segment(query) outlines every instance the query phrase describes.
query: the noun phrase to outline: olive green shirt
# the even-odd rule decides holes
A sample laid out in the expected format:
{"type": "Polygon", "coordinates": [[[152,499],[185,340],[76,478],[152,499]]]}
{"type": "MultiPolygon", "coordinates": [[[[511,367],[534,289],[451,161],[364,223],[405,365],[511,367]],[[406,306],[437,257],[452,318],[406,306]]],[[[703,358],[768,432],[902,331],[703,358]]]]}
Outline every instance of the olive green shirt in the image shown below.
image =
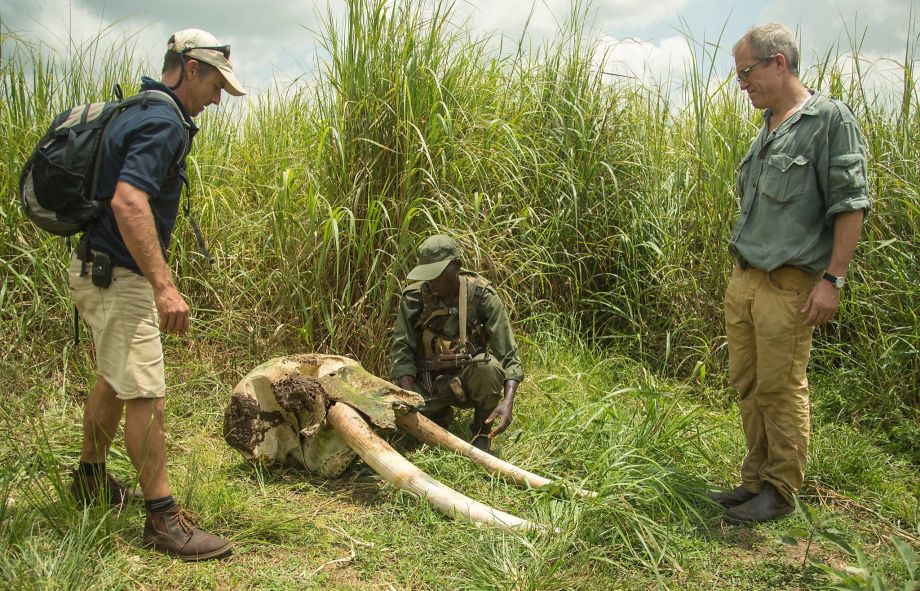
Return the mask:
{"type": "Polygon", "coordinates": [[[802,108],[783,122],[771,133],[767,132],[771,111],[765,111],[763,127],[740,166],[736,190],[740,203],[740,213],[728,244],[732,256],[745,258],[752,266],[770,272],[786,264],[814,273],[825,270],[830,261],[833,242],[834,216],[841,212],[870,209],[866,178],[866,149],[855,116],[844,103],[815,93],[802,108]]]}
{"type": "MultiPolygon", "coordinates": [[[[488,286],[481,298],[474,315],[472,309],[468,313],[468,324],[472,323],[474,319],[482,325],[484,332],[488,335],[490,354],[498,360],[504,370],[505,380],[514,380],[521,381],[524,377],[517,344],[513,334],[505,307],[492,287],[488,286]]],[[[417,377],[416,359],[421,337],[421,326],[416,330],[415,325],[422,310],[422,297],[420,284],[413,284],[403,290],[395,325],[390,353],[392,365],[391,381],[397,382],[399,378],[408,375],[417,377]]],[[[433,319],[429,325],[442,336],[450,339],[459,338],[459,312],[453,309],[451,314],[433,319]]]]}

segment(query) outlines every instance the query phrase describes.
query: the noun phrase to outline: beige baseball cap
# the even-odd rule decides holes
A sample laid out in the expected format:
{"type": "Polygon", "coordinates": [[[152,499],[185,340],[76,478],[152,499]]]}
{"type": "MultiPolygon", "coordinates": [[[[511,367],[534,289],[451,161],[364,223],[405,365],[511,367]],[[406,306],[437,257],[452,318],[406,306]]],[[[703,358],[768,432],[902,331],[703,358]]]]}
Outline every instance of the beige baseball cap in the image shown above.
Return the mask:
{"type": "Polygon", "coordinates": [[[189,28],[175,33],[169,40],[167,49],[209,64],[217,68],[221,73],[225,81],[225,90],[230,94],[236,96],[242,96],[246,94],[242,85],[233,73],[233,68],[230,58],[230,46],[219,42],[212,34],[200,29],[189,28]]]}

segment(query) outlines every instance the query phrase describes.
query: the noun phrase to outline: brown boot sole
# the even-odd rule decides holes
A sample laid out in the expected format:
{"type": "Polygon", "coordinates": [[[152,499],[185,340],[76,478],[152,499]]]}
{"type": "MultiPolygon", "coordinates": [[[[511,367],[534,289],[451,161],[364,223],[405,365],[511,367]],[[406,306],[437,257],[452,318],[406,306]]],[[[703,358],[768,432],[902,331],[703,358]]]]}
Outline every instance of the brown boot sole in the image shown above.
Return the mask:
{"type": "Polygon", "coordinates": [[[217,549],[205,554],[184,555],[170,548],[165,548],[160,546],[155,542],[148,542],[143,545],[147,548],[187,562],[195,562],[208,560],[222,557],[232,553],[232,545],[228,543],[227,545],[221,548],[217,549]]]}

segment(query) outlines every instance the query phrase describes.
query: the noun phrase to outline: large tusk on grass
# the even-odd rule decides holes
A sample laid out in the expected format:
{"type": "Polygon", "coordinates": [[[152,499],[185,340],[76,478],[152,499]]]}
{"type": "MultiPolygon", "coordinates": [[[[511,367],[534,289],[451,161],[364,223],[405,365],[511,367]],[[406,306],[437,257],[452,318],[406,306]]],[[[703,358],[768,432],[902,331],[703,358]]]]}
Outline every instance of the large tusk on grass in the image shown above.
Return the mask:
{"type": "Polygon", "coordinates": [[[533,523],[492,508],[465,496],[434,479],[412,464],[372,431],[362,416],[356,411],[345,404],[335,403],[328,409],[327,419],[332,428],[341,435],[352,449],[386,481],[418,498],[426,499],[438,510],[450,516],[460,515],[474,522],[498,526],[507,529],[543,529],[533,523]]]}
{"type": "Polygon", "coordinates": [[[482,451],[452,434],[418,412],[411,412],[397,416],[396,423],[399,428],[409,433],[421,441],[430,445],[440,445],[469,458],[490,472],[504,475],[519,485],[533,488],[554,487],[554,494],[568,493],[596,499],[598,493],[564,485],[535,474],[499,459],[492,455],[482,451]]]}

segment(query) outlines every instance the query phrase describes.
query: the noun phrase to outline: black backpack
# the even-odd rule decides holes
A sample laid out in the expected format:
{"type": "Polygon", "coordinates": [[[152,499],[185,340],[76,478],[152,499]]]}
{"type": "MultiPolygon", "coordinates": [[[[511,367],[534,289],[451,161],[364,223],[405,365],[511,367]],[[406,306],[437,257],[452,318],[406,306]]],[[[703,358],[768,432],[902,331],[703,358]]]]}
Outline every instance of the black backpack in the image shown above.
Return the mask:
{"type": "Polygon", "coordinates": [[[175,101],[165,92],[154,90],[145,91],[122,99],[120,88],[116,88],[117,100],[76,106],[57,116],[26,162],[21,172],[19,185],[21,204],[27,217],[43,230],[59,236],[69,236],[87,229],[101,213],[105,203],[95,199],[103,147],[102,139],[107,128],[126,108],[139,103],[144,109],[150,101],[164,102],[172,106],[186,130],[185,146],[173,168],[177,170],[189,148],[190,138],[188,125],[175,101]]]}

